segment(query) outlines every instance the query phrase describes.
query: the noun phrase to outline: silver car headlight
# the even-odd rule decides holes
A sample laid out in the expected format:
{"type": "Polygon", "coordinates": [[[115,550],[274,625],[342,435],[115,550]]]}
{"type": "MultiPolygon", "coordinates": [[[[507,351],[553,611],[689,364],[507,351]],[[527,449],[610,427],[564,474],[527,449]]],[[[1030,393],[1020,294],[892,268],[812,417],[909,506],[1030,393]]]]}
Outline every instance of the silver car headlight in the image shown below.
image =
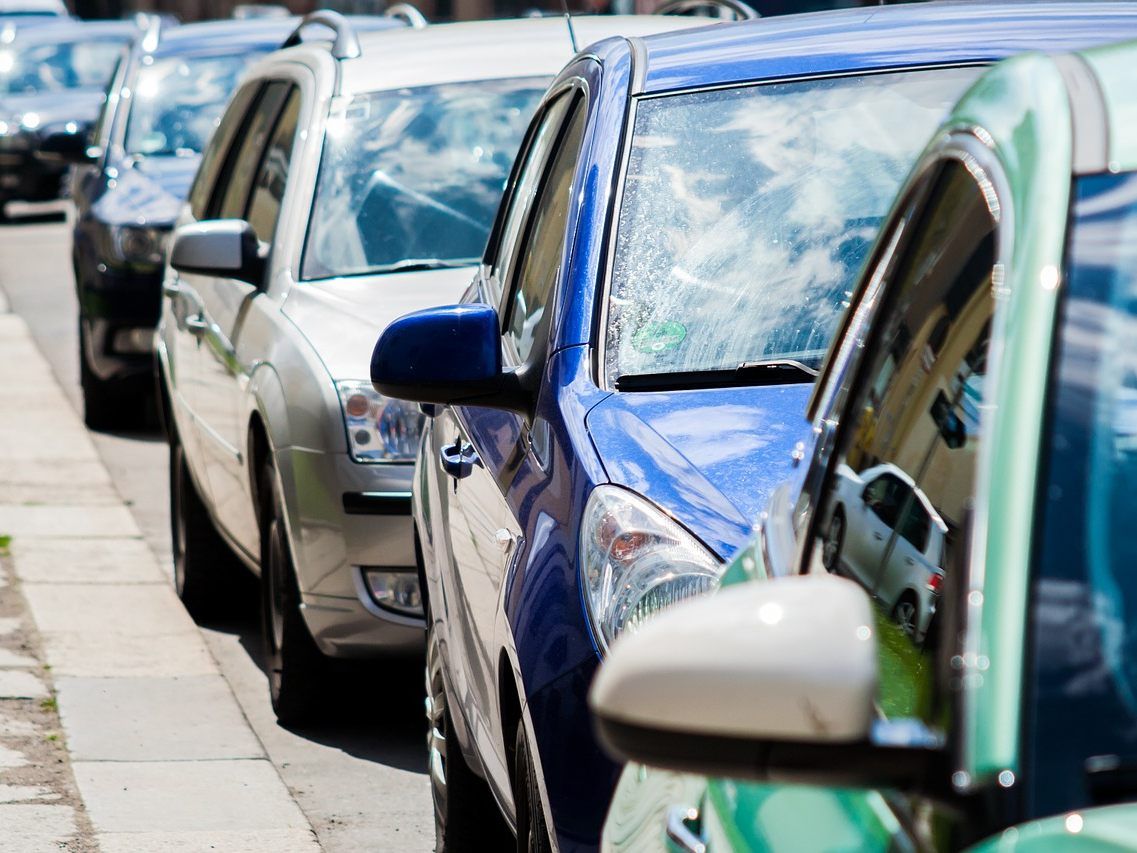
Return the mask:
{"type": "Polygon", "coordinates": [[[354,461],[365,463],[414,461],[425,418],[417,404],[401,400],[386,398],[375,391],[370,382],[356,381],[343,381],[336,383],[349,441],[350,452],[354,461]]]}
{"type": "Polygon", "coordinates": [[[163,264],[165,245],[171,232],[167,229],[139,226],[115,226],[110,230],[115,254],[124,261],[131,264],[156,265],[163,264]]]}
{"type": "Polygon", "coordinates": [[[705,593],[717,587],[723,566],[710,552],[680,525],[648,501],[624,489],[611,486],[599,486],[593,490],[587,503],[581,528],[581,557],[587,604],[594,634],[603,652],[622,631],[632,631],[661,610],[685,599],[705,593]]]}

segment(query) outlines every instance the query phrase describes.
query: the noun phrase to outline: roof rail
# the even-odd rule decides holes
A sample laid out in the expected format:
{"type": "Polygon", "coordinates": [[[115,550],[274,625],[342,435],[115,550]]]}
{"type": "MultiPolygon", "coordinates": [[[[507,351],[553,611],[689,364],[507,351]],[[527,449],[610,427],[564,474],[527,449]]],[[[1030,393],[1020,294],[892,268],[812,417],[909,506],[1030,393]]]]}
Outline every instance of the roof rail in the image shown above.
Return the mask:
{"type": "Polygon", "coordinates": [[[760,12],[741,0],[667,0],[655,10],[654,14],[667,15],[687,15],[702,9],[709,10],[720,10],[732,13],[735,20],[753,20],[761,17],[760,12]]]}
{"type": "Polygon", "coordinates": [[[147,14],[145,24],[145,31],[139,43],[142,51],[146,53],[153,53],[157,48],[160,42],[162,27],[162,20],[160,16],[147,14]]]}
{"type": "Polygon", "coordinates": [[[361,55],[360,45],[354,29],[344,16],[336,12],[327,9],[306,14],[297,27],[282,44],[283,49],[301,44],[301,32],[307,27],[314,24],[322,25],[332,30],[335,35],[330,54],[337,60],[356,58],[361,55]]]}
{"type": "Polygon", "coordinates": [[[423,28],[427,26],[428,22],[424,15],[414,6],[410,3],[406,2],[400,2],[387,8],[384,12],[384,16],[400,19],[406,22],[412,28],[423,28]]]}

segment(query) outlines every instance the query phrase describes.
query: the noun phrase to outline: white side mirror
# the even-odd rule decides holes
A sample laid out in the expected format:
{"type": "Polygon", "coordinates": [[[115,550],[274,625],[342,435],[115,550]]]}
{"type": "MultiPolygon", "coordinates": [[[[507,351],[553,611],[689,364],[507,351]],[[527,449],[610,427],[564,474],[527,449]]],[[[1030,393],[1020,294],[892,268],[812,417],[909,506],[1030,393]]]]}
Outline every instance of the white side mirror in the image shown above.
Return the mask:
{"type": "Polygon", "coordinates": [[[251,226],[243,220],[229,219],[203,221],[182,226],[175,231],[170,252],[170,265],[178,272],[239,279],[260,288],[263,284],[264,264],[257,238],[251,226]]]}

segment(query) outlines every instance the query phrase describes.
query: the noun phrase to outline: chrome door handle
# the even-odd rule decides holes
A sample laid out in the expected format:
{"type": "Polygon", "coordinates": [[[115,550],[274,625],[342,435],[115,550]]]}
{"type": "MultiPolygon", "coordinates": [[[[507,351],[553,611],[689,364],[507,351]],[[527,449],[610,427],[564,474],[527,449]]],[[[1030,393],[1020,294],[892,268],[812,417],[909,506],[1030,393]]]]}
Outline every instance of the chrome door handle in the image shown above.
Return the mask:
{"type": "Polygon", "coordinates": [[[198,337],[203,336],[207,329],[208,325],[203,316],[191,316],[186,318],[185,323],[186,329],[192,334],[198,337]]]}
{"type": "Polygon", "coordinates": [[[691,829],[691,825],[697,823],[700,817],[698,809],[691,807],[677,806],[671,808],[668,813],[666,831],[667,838],[676,848],[684,853],[706,853],[707,847],[705,840],[695,831],[691,829]]]}
{"type": "Polygon", "coordinates": [[[177,296],[181,291],[181,287],[176,280],[164,280],[162,286],[162,291],[165,296],[172,298],[177,296]]]}

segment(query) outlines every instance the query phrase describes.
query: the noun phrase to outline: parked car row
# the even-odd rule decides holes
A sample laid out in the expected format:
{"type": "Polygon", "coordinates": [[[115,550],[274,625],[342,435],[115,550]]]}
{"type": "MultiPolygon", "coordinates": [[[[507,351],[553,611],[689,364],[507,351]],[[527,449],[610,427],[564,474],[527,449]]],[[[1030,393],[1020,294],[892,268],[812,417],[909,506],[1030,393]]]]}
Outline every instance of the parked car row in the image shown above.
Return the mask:
{"type": "Polygon", "coordinates": [[[274,712],[289,726],[325,713],[331,660],[425,656],[429,765],[439,850],[946,849],[1064,835],[1123,833],[1129,812],[1082,810],[1129,799],[1134,735],[1124,517],[1137,392],[1124,343],[1130,309],[1129,230],[1137,156],[1128,136],[1134,48],[1100,46],[1137,35],[1137,8],[1123,2],[988,2],[827,11],[705,26],[683,15],[586,17],[428,25],[412,7],[352,20],[333,14],[148,29],[120,61],[93,138],[49,135],[40,147],[75,164],[75,255],[88,424],[122,425],[153,369],[170,450],[170,494],[176,590],[196,619],[209,619],[241,602],[234,586],[247,569],[260,578],[264,651],[274,712]]]}

